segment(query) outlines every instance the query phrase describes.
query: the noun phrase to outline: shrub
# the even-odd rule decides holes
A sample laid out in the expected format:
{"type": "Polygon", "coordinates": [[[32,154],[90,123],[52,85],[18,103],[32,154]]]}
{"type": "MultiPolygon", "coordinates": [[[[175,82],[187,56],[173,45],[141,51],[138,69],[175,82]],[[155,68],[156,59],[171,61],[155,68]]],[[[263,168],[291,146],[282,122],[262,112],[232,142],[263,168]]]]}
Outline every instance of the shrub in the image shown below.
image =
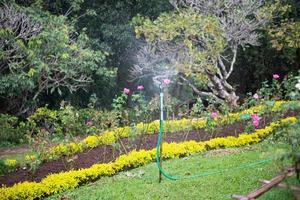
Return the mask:
{"type": "Polygon", "coordinates": [[[92,109],[76,109],[69,105],[64,105],[58,110],[51,110],[46,107],[42,107],[37,109],[28,119],[25,123],[22,123],[22,127],[27,130],[30,135],[35,136],[42,131],[47,132],[52,136],[69,136],[88,135],[103,131],[117,126],[117,117],[116,113],[107,111],[103,111],[92,109]]]}
{"type": "Polygon", "coordinates": [[[17,126],[18,124],[18,120],[16,117],[8,115],[9,114],[0,114],[0,145],[3,146],[15,145],[24,142],[25,138],[24,132],[17,126]]]}

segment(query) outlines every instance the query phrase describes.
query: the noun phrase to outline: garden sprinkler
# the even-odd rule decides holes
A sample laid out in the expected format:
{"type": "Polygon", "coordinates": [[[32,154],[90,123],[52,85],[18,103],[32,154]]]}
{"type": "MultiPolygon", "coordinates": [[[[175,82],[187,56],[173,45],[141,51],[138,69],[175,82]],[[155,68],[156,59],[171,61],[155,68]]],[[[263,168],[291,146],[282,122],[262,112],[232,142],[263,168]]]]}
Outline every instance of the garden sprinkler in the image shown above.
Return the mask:
{"type": "MultiPolygon", "coordinates": [[[[163,90],[165,85],[166,86],[171,83],[169,79],[164,79],[161,81],[157,80],[159,77],[155,77],[154,82],[159,86],[160,100],[160,121],[159,130],[156,147],[156,160],[157,166],[159,170],[159,181],[160,183],[162,179],[162,175],[168,179],[171,180],[177,180],[177,178],[175,177],[170,176],[162,167],[162,147],[163,138],[162,140],[163,133],[164,115],[163,111],[164,107],[164,103],[163,105],[164,99],[164,95],[163,90]]],[[[162,77],[160,77],[160,78],[164,78],[162,77]]]]}
{"type": "Polygon", "coordinates": [[[163,145],[162,147],[163,139],[163,132],[164,114],[164,95],[163,91],[164,87],[171,83],[169,79],[165,79],[161,80],[154,79],[158,86],[159,86],[160,100],[160,120],[159,130],[156,148],[156,156],[157,166],[159,169],[159,181],[160,183],[162,179],[162,175],[163,175],[168,178],[170,176],[163,170],[162,165],[162,157],[163,145]]]}
{"type": "MultiPolygon", "coordinates": [[[[160,129],[159,129],[161,134],[162,134],[163,124],[164,117],[163,110],[163,104],[164,98],[163,87],[162,83],[159,84],[160,98],[160,129]]],[[[160,141],[160,145],[159,149],[160,147],[159,154],[159,162],[160,160],[159,164],[162,169],[162,141],[160,141]]],[[[160,183],[162,179],[162,174],[160,169],[159,171],[159,183],[160,183]]]]}

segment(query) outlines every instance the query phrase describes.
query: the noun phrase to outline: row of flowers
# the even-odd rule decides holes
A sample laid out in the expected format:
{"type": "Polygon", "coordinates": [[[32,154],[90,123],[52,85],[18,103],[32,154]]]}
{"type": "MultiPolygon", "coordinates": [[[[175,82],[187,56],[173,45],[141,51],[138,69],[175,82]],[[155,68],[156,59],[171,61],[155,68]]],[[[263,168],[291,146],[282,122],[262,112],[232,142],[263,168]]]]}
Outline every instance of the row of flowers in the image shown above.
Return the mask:
{"type": "MultiPolygon", "coordinates": [[[[35,199],[54,194],[60,193],[68,189],[75,188],[82,184],[90,182],[95,180],[102,176],[113,175],[122,170],[137,167],[146,164],[155,160],[156,149],[151,150],[147,150],[133,151],[116,159],[114,162],[103,164],[95,164],[89,168],[58,173],[49,175],[40,182],[39,183],[33,182],[26,182],[18,183],[10,187],[6,187],[0,188],[0,199],[35,199]]],[[[243,133],[236,137],[215,138],[208,141],[200,142],[191,141],[180,143],[170,143],[163,144],[163,158],[166,159],[173,158],[185,155],[190,155],[212,149],[237,147],[258,142],[270,134],[276,129],[297,122],[297,118],[293,117],[289,117],[276,122],[273,122],[268,126],[263,129],[256,129],[252,134],[243,133]]]]}
{"type": "MultiPolygon", "coordinates": [[[[134,131],[136,135],[145,134],[157,134],[159,130],[159,120],[148,123],[139,123],[134,127],[130,127],[128,126],[116,129],[111,131],[107,131],[100,135],[95,135],[89,136],[84,139],[79,143],[75,143],[61,144],[51,148],[47,153],[46,157],[49,159],[53,159],[58,158],[64,155],[69,156],[83,151],[90,148],[94,148],[100,145],[110,145],[114,143],[121,138],[125,138],[129,136],[131,131],[134,131]]],[[[294,102],[280,101],[276,101],[271,108],[266,105],[261,105],[253,107],[237,113],[230,113],[226,115],[222,116],[218,116],[214,119],[216,124],[220,125],[231,124],[238,121],[242,120],[242,116],[249,115],[260,112],[266,109],[270,109],[270,111],[275,112],[279,111],[282,107],[293,103],[294,102]]],[[[164,133],[172,133],[181,131],[198,130],[205,127],[207,125],[207,121],[206,117],[201,119],[192,119],[170,120],[165,122],[164,129],[164,133]]]]}
{"type": "MultiPolygon", "coordinates": [[[[159,129],[159,121],[158,120],[148,123],[139,123],[134,127],[130,127],[128,126],[115,129],[111,131],[107,131],[99,135],[94,135],[88,136],[80,142],[77,143],[73,142],[65,144],[60,144],[51,148],[42,155],[43,160],[48,160],[57,159],[63,156],[70,156],[101,145],[110,145],[114,143],[119,139],[128,137],[131,131],[135,131],[135,134],[139,135],[144,134],[154,134],[158,133],[159,129]]],[[[257,126],[257,115],[254,113],[259,113],[267,110],[271,112],[276,112],[280,111],[284,107],[289,107],[289,105],[295,104],[295,102],[287,101],[276,101],[271,107],[266,105],[261,105],[255,106],[240,112],[234,113],[230,113],[226,115],[219,115],[216,113],[213,114],[212,118],[215,124],[221,125],[230,124],[243,120],[243,116],[249,116],[246,118],[252,118],[253,124],[257,126]]],[[[202,118],[200,119],[191,119],[171,120],[165,121],[164,132],[169,133],[183,131],[198,130],[206,127],[208,119],[206,118],[202,118]]],[[[12,170],[21,164],[14,160],[6,160],[5,162],[12,170]]],[[[27,164],[34,161],[35,157],[30,156],[26,156],[25,160],[27,164]]]]}

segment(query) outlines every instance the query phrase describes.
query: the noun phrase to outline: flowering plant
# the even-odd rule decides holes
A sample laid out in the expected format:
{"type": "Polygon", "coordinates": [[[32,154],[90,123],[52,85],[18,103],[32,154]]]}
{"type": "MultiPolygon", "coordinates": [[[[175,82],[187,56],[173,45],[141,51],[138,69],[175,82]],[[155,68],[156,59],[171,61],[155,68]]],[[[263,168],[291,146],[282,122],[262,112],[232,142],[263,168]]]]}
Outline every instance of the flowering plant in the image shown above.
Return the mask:
{"type": "Polygon", "coordinates": [[[277,80],[278,79],[281,77],[277,74],[273,74],[273,79],[277,80]]]}
{"type": "Polygon", "coordinates": [[[138,85],[137,88],[137,90],[144,90],[144,86],[142,85],[138,85]]]}
{"type": "Polygon", "coordinates": [[[259,100],[259,96],[256,92],[253,96],[253,97],[255,100],[259,100]]]}
{"type": "Polygon", "coordinates": [[[256,114],[251,114],[252,124],[255,128],[258,128],[260,120],[260,117],[256,114]]]}
{"type": "Polygon", "coordinates": [[[215,120],[218,118],[218,113],[216,112],[212,112],[211,114],[211,118],[215,120]]]}
{"type": "Polygon", "coordinates": [[[125,87],[123,90],[123,93],[127,95],[130,93],[130,89],[129,89],[125,87]]]}
{"type": "Polygon", "coordinates": [[[169,79],[163,79],[163,83],[166,85],[169,85],[171,82],[171,80],[169,79]]]}
{"type": "Polygon", "coordinates": [[[116,114],[118,119],[118,123],[119,125],[124,124],[126,124],[126,122],[128,118],[126,114],[127,110],[126,112],[125,105],[127,104],[128,96],[128,95],[130,91],[128,88],[124,88],[123,91],[123,93],[121,95],[117,96],[113,99],[112,107],[116,114]]]}

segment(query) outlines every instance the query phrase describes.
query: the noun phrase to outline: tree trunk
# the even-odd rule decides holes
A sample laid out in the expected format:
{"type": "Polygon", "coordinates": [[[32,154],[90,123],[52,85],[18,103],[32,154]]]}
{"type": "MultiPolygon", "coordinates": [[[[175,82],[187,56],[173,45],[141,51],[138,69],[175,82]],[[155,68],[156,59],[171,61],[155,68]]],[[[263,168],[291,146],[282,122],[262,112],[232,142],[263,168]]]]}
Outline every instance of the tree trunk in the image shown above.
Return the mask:
{"type": "Polygon", "coordinates": [[[239,98],[233,90],[227,97],[226,99],[225,97],[225,100],[230,107],[232,108],[236,108],[238,105],[238,100],[239,98]]]}
{"type": "Polygon", "coordinates": [[[191,83],[190,83],[188,79],[184,77],[185,76],[181,74],[179,77],[183,81],[190,87],[194,90],[193,91],[201,97],[205,99],[209,98],[213,98],[217,103],[226,103],[232,108],[234,108],[238,106],[238,102],[237,102],[239,98],[236,94],[232,86],[230,85],[225,81],[223,81],[216,76],[214,75],[210,76],[211,81],[208,85],[209,89],[210,87],[211,92],[202,91],[195,86],[191,83]]]}
{"type": "Polygon", "coordinates": [[[215,74],[210,74],[208,75],[210,82],[208,85],[209,87],[216,96],[224,100],[229,106],[233,108],[238,106],[238,104],[237,102],[239,98],[236,94],[233,87],[224,79],[222,79],[218,78],[215,74]]]}

